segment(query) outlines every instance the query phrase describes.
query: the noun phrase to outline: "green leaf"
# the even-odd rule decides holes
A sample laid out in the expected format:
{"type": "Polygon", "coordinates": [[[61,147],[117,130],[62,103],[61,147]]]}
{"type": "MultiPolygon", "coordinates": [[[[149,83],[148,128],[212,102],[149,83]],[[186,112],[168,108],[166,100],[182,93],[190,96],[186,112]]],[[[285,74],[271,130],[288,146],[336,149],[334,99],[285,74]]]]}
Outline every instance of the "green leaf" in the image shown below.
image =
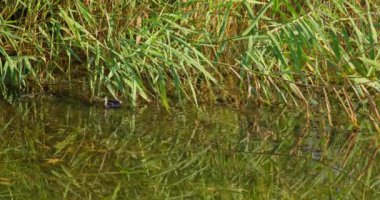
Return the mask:
{"type": "Polygon", "coordinates": [[[370,66],[376,67],[374,68],[378,71],[380,71],[380,62],[375,60],[370,59],[363,57],[359,57],[360,60],[365,64],[372,65],[370,66]]]}
{"type": "Polygon", "coordinates": [[[256,17],[257,18],[254,18],[250,26],[243,32],[242,36],[246,36],[247,35],[257,26],[258,22],[262,17],[264,14],[269,8],[272,4],[273,1],[271,1],[268,3],[261,9],[256,17]]]}

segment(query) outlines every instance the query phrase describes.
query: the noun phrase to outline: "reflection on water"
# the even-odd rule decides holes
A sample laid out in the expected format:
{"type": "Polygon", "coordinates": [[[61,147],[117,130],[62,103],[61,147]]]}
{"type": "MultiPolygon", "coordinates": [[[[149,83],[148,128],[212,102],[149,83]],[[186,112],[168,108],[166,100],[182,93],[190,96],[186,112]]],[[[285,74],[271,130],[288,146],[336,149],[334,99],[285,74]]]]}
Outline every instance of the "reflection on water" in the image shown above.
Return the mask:
{"type": "Polygon", "coordinates": [[[223,107],[210,107],[199,110],[189,107],[174,109],[169,113],[157,106],[146,106],[133,112],[125,108],[114,110],[105,110],[99,106],[92,106],[46,97],[35,102],[0,103],[0,199],[152,199],[176,198],[205,199],[211,198],[224,199],[284,199],[316,198],[320,199],[361,198],[374,198],[379,196],[380,170],[378,153],[379,133],[372,128],[370,120],[364,115],[360,120],[360,128],[353,128],[346,119],[345,113],[334,113],[333,127],[330,125],[324,110],[315,110],[310,117],[306,117],[306,111],[302,109],[263,107],[246,110],[244,115],[239,112],[223,107]]]}

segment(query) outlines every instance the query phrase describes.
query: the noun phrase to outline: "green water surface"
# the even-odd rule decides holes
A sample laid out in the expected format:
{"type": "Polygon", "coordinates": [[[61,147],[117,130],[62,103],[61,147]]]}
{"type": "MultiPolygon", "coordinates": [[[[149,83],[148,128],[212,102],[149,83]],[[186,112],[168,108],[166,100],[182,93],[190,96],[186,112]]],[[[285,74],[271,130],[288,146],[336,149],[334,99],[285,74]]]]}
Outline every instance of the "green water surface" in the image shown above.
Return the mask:
{"type": "Polygon", "coordinates": [[[331,125],[324,108],[315,108],[308,113],[304,108],[290,108],[286,106],[256,107],[240,112],[224,106],[202,107],[198,109],[191,106],[173,108],[170,113],[156,105],[148,105],[133,111],[127,108],[105,110],[101,106],[80,104],[74,101],[51,97],[45,97],[34,101],[0,102],[0,199],[376,199],[380,197],[379,135],[368,116],[358,114],[359,127],[352,126],[345,112],[337,110],[332,113],[331,125]]]}

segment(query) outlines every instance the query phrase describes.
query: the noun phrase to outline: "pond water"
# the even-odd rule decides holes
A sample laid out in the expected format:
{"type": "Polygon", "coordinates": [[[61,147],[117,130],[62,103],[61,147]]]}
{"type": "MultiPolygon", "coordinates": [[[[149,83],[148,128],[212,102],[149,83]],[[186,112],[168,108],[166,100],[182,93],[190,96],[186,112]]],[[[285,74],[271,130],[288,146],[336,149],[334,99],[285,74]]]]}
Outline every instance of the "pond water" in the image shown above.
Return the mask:
{"type": "Polygon", "coordinates": [[[149,105],[132,111],[127,108],[106,110],[99,106],[92,106],[52,97],[45,97],[34,101],[0,102],[0,199],[313,199],[359,199],[380,197],[380,182],[379,135],[370,119],[364,114],[358,116],[359,127],[352,126],[345,113],[334,111],[331,126],[324,108],[314,108],[308,116],[306,109],[283,106],[266,107],[262,106],[241,112],[222,106],[204,107],[197,109],[191,106],[186,106],[172,109],[170,113],[156,105],[149,105]]]}

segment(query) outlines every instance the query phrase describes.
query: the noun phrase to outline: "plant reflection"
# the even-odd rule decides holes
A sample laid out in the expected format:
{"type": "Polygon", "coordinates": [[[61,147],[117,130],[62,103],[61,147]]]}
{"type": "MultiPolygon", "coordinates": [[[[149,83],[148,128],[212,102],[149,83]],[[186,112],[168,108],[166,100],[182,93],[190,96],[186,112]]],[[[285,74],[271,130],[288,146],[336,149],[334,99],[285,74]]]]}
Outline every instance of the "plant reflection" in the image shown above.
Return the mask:
{"type": "Polygon", "coordinates": [[[211,107],[201,110],[190,108],[174,110],[170,113],[163,109],[150,105],[133,112],[127,109],[106,110],[101,107],[84,105],[52,98],[47,98],[37,102],[20,102],[12,104],[0,103],[1,112],[0,119],[0,197],[19,199],[52,199],[57,198],[78,199],[87,198],[132,199],[154,197],[161,198],[176,197],[238,199],[260,198],[321,198],[338,197],[370,198],[379,195],[378,134],[367,117],[359,118],[360,129],[348,124],[344,113],[335,112],[334,127],[329,125],[328,119],[323,112],[315,112],[310,116],[306,115],[307,110],[284,107],[259,107],[246,112],[239,112],[223,107],[211,107]]]}

